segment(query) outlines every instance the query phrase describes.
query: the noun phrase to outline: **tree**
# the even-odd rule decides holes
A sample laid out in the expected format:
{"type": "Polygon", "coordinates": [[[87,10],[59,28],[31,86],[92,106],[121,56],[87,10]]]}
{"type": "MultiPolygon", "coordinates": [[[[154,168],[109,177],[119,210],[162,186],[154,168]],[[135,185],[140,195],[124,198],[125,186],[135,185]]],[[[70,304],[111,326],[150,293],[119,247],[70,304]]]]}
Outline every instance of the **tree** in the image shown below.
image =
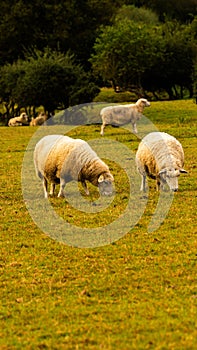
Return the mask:
{"type": "Polygon", "coordinates": [[[7,63],[12,63],[19,58],[24,58],[24,48],[26,48],[30,45],[34,45],[34,38],[33,40],[35,30],[33,28],[34,24],[32,20],[34,18],[32,10],[31,5],[27,4],[22,1],[13,1],[12,6],[10,6],[10,2],[4,0],[1,4],[1,9],[0,30],[1,34],[0,41],[0,64],[1,66],[7,63]]]}
{"type": "Polygon", "coordinates": [[[114,88],[117,84],[124,89],[132,90],[132,87],[138,87],[139,91],[142,87],[142,78],[145,71],[151,67],[160,55],[162,42],[161,37],[161,30],[158,28],[153,28],[142,23],[134,22],[126,19],[115,23],[113,26],[103,28],[102,34],[98,37],[94,46],[95,53],[92,56],[90,60],[92,64],[94,73],[98,75],[101,75],[104,80],[112,80],[114,88]]]}
{"type": "Polygon", "coordinates": [[[196,104],[197,104],[197,58],[194,65],[194,73],[193,86],[194,96],[196,104]]]}
{"type": "Polygon", "coordinates": [[[197,14],[197,5],[196,0],[144,0],[140,0],[139,2],[141,7],[142,6],[151,9],[156,12],[159,16],[159,18],[162,22],[166,22],[166,19],[171,20],[175,19],[179,21],[179,22],[186,23],[191,22],[197,14]]]}
{"type": "MultiPolygon", "coordinates": [[[[191,97],[193,93],[193,76],[194,62],[197,55],[196,36],[196,25],[192,23],[189,25],[181,25],[176,21],[170,21],[163,24],[154,26],[140,22],[138,16],[135,16],[135,21],[129,19],[115,20],[113,26],[104,27],[94,46],[94,53],[90,60],[92,64],[94,74],[102,77],[103,81],[112,81],[114,87],[117,85],[124,89],[132,91],[137,89],[139,94],[145,95],[147,91],[151,91],[156,97],[158,91],[164,91],[168,93],[170,99],[175,98],[182,98],[184,89],[188,89],[191,97]]],[[[142,9],[136,9],[136,14],[142,9]]]]}
{"type": "Polygon", "coordinates": [[[7,118],[11,115],[14,116],[15,112],[16,96],[15,98],[16,88],[17,82],[19,78],[24,76],[25,72],[22,61],[18,61],[18,62],[11,65],[12,64],[7,64],[4,66],[0,68],[0,103],[3,104],[6,110],[4,117],[7,118]]]}
{"type": "Polygon", "coordinates": [[[3,87],[0,91],[3,103],[7,98],[7,103],[16,105],[20,108],[36,107],[43,106],[46,112],[51,113],[56,109],[63,109],[68,107],[73,104],[76,104],[90,102],[99,91],[98,87],[93,82],[89,74],[85,73],[82,67],[76,64],[72,55],[64,55],[60,53],[48,50],[43,53],[36,51],[36,53],[32,56],[23,61],[19,61],[15,64],[7,66],[2,68],[2,74],[1,79],[4,80],[4,88],[8,95],[3,94],[3,87]],[[5,78],[7,73],[7,81],[5,78]]]}
{"type": "Polygon", "coordinates": [[[40,0],[12,0],[12,7],[9,0],[1,0],[1,6],[0,29],[1,34],[0,39],[0,66],[8,62],[12,63],[19,58],[24,59],[25,52],[35,47],[39,50],[42,50],[48,46],[53,50],[58,50],[65,54],[69,50],[73,52],[77,60],[86,67],[97,33],[101,24],[108,24],[116,9],[123,0],[107,0],[83,0],[79,1],[71,0],[64,0],[60,2],[53,0],[49,2],[44,2],[40,0]]]}
{"type": "Polygon", "coordinates": [[[146,72],[143,78],[143,86],[153,92],[161,90],[167,91],[170,99],[179,98],[183,98],[183,94],[184,90],[188,90],[191,98],[193,95],[194,63],[197,56],[197,46],[194,37],[194,33],[191,25],[189,26],[181,25],[175,21],[171,22],[167,22],[162,26],[163,40],[163,51],[160,59],[156,61],[154,65],[146,72]]]}
{"type": "Polygon", "coordinates": [[[115,22],[121,21],[125,19],[128,19],[135,22],[141,22],[148,25],[155,25],[159,24],[159,19],[157,14],[150,9],[143,7],[141,7],[139,8],[133,5],[123,5],[122,7],[117,10],[116,15],[114,21],[115,22]]]}

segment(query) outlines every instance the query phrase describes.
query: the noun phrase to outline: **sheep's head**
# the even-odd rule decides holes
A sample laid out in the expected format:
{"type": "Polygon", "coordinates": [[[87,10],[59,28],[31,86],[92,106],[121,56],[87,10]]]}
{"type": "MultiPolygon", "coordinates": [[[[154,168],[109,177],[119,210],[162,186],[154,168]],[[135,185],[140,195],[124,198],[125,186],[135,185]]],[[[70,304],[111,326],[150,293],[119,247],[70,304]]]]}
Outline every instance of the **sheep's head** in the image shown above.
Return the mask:
{"type": "Polygon", "coordinates": [[[147,99],[141,98],[136,102],[136,105],[138,109],[139,112],[143,112],[143,110],[145,107],[149,107],[150,105],[150,103],[147,99]]]}
{"type": "Polygon", "coordinates": [[[178,177],[179,177],[181,173],[187,173],[187,171],[183,169],[167,168],[160,170],[159,175],[160,179],[163,184],[167,183],[171,191],[176,192],[178,191],[178,177]]]}
{"type": "Polygon", "coordinates": [[[112,175],[109,173],[103,173],[105,174],[101,174],[98,179],[98,186],[100,194],[100,195],[105,196],[111,196],[113,193],[113,183],[114,179],[112,175]]]}
{"type": "Polygon", "coordinates": [[[24,122],[28,122],[28,117],[26,113],[24,112],[22,113],[21,113],[20,117],[24,122]]]}

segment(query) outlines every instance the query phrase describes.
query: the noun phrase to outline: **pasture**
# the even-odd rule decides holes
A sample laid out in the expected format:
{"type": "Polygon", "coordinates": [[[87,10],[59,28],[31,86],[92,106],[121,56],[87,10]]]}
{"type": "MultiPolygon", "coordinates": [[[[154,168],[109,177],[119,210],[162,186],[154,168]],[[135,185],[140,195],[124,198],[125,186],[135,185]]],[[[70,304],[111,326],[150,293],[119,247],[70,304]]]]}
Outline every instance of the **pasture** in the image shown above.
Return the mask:
{"type": "MultiPolygon", "coordinates": [[[[197,245],[196,234],[197,190],[197,106],[192,99],[184,101],[154,102],[144,113],[160,131],[168,132],[177,138],[182,144],[185,154],[185,168],[189,173],[179,177],[179,191],[175,194],[167,216],[159,228],[152,232],[148,232],[148,226],[157,204],[159,194],[155,190],[155,182],[149,179],[149,194],[145,209],[137,223],[129,228],[128,222],[128,232],[119,239],[107,245],[91,248],[80,248],[59,242],[46,235],[34,222],[25,204],[22,191],[21,174],[23,159],[29,141],[37,129],[29,126],[13,128],[9,127],[0,127],[1,138],[0,159],[1,191],[0,196],[1,227],[0,284],[0,350],[28,349],[87,350],[119,350],[144,349],[193,350],[197,348],[197,245]]],[[[116,194],[110,206],[101,212],[88,214],[75,209],[64,198],[51,198],[50,202],[56,213],[69,223],[88,228],[107,225],[120,216],[128,203],[129,189],[128,179],[124,171],[114,160],[106,160],[115,179],[116,187],[116,194]]],[[[112,139],[125,145],[132,153],[136,152],[139,142],[138,138],[127,130],[108,126],[105,131],[104,140],[112,139]]],[[[69,136],[90,140],[100,137],[100,125],[94,124],[75,128],[69,132],[69,136]]],[[[98,189],[90,185],[91,198],[85,198],[82,188],[79,186],[83,198],[91,203],[98,198],[98,189]]]]}

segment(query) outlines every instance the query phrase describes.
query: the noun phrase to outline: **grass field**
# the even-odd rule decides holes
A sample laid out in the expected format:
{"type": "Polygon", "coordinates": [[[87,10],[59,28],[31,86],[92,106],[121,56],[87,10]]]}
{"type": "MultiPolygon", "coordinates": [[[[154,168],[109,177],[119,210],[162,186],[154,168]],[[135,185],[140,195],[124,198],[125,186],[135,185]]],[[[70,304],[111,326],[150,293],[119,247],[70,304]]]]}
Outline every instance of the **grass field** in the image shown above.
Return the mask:
{"type": "MultiPolygon", "coordinates": [[[[164,221],[156,231],[148,232],[148,226],[157,204],[159,194],[155,190],[155,182],[149,179],[149,196],[143,214],[136,224],[120,239],[107,245],[93,248],[79,248],[66,245],[47,236],[34,222],[28,211],[23,198],[21,180],[21,170],[24,156],[28,143],[37,129],[32,127],[21,127],[15,128],[1,127],[0,170],[1,179],[0,200],[1,225],[0,286],[0,350],[25,349],[58,349],[78,350],[95,349],[114,350],[149,349],[192,350],[197,349],[197,242],[196,238],[197,186],[197,105],[191,100],[184,101],[154,102],[145,114],[160,131],[165,131],[175,136],[182,143],[185,154],[185,168],[189,174],[179,176],[179,191],[175,193],[171,207],[164,221]]],[[[82,228],[106,225],[117,218],[124,210],[128,202],[129,190],[128,180],[123,170],[115,161],[109,161],[110,169],[114,175],[116,186],[116,195],[109,207],[102,212],[87,214],[72,208],[65,199],[51,198],[50,202],[56,213],[65,220],[82,228]]],[[[103,140],[111,139],[122,143],[135,154],[139,141],[136,136],[126,130],[108,126],[103,140]]],[[[99,138],[100,126],[95,124],[76,128],[69,132],[69,136],[78,137],[87,140],[99,138]]],[[[91,194],[90,202],[98,198],[98,190],[90,186],[91,194]]]]}

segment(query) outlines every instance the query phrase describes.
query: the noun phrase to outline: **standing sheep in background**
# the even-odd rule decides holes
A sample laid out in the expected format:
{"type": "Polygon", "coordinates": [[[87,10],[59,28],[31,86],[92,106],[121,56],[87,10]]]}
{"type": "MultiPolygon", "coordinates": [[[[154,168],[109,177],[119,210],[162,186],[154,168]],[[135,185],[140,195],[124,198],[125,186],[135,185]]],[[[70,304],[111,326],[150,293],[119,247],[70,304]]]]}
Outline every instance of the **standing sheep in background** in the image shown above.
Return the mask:
{"type": "Polygon", "coordinates": [[[38,126],[43,124],[47,119],[47,117],[44,112],[42,112],[35,118],[32,117],[30,124],[30,126],[38,126]]]}
{"type": "Polygon", "coordinates": [[[152,132],[144,137],[139,145],[136,155],[136,162],[137,168],[142,177],[141,190],[146,191],[146,175],[153,179],[156,179],[157,190],[164,189],[164,185],[167,183],[171,191],[178,192],[178,176],[182,173],[187,173],[187,171],[183,169],[184,163],[184,154],[182,146],[178,140],[174,137],[166,133],[162,132],[152,132]]]}
{"type": "Polygon", "coordinates": [[[141,98],[134,104],[120,105],[118,105],[105,107],[100,111],[100,115],[102,119],[102,123],[101,130],[100,134],[103,136],[104,134],[104,130],[105,126],[110,124],[111,125],[119,126],[127,124],[131,122],[134,134],[138,132],[137,131],[136,121],[140,119],[142,115],[144,108],[150,106],[150,102],[147,99],[141,98]]]}
{"type": "Polygon", "coordinates": [[[112,182],[114,181],[113,177],[109,170],[108,166],[102,161],[86,142],[80,139],[73,139],[69,137],[61,135],[49,135],[42,138],[36,145],[34,152],[34,162],[37,176],[43,180],[44,194],[47,199],[47,185],[49,181],[51,185],[50,195],[54,195],[55,185],[60,183],[60,189],[57,197],[64,197],[64,188],[67,183],[73,180],[80,181],[87,195],[89,194],[86,183],[87,180],[99,188],[100,195],[111,195],[113,192],[112,182]]]}
{"type": "Polygon", "coordinates": [[[15,117],[10,119],[8,123],[8,126],[17,126],[28,125],[28,117],[26,113],[24,111],[19,117],[15,117]]]}

